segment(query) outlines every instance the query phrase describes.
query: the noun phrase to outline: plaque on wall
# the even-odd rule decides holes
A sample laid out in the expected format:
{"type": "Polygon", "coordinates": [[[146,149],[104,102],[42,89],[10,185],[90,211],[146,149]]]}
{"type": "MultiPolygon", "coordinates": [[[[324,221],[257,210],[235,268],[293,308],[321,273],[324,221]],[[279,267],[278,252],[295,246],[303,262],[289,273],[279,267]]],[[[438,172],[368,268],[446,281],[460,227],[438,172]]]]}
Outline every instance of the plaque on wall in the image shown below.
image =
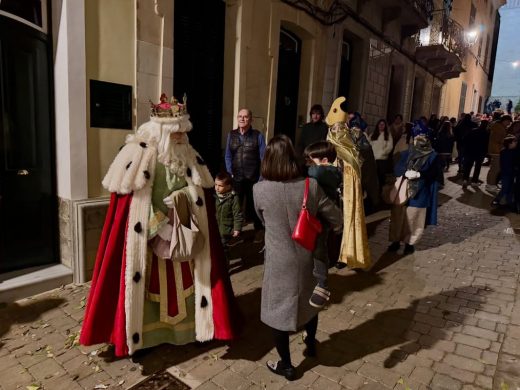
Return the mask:
{"type": "Polygon", "coordinates": [[[132,129],[132,86],[107,82],[96,80],[90,80],[90,127],[103,128],[126,129],[132,129]]]}

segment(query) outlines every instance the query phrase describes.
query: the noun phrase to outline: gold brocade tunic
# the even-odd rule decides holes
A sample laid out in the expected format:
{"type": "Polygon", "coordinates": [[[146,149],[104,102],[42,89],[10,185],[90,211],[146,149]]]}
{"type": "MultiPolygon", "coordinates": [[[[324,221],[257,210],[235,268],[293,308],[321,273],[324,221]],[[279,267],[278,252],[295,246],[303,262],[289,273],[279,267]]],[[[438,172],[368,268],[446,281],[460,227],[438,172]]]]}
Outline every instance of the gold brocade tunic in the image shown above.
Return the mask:
{"type": "Polygon", "coordinates": [[[359,154],[355,146],[349,133],[349,129],[342,123],[337,123],[330,128],[327,138],[328,141],[335,146],[338,158],[343,161],[343,208],[344,224],[339,261],[345,263],[352,268],[358,268],[365,269],[369,268],[372,264],[368,241],[363,204],[363,193],[361,183],[361,174],[359,158],[359,154]]]}

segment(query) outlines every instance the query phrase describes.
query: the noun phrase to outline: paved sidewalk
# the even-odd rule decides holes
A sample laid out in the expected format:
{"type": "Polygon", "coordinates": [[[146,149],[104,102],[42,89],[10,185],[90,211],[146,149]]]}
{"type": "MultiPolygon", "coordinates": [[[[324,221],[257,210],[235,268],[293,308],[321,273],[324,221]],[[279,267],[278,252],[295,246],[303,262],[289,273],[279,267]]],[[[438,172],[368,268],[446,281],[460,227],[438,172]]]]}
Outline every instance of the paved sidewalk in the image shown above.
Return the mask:
{"type": "Polygon", "coordinates": [[[106,346],[80,347],[76,344],[89,285],[71,285],[0,308],[0,389],[35,389],[58,390],[63,389],[128,388],[154,373],[166,370],[190,386],[205,390],[220,389],[401,389],[516,389],[520,387],[520,291],[518,287],[520,255],[520,244],[514,228],[520,227],[520,216],[490,210],[491,196],[478,188],[464,191],[449,178],[440,196],[439,226],[428,228],[414,255],[387,254],[388,217],[371,223],[368,227],[373,255],[377,262],[372,272],[358,274],[348,270],[334,271],[330,278],[332,293],[331,305],[320,314],[318,359],[304,359],[302,337],[299,333],[291,337],[292,357],[302,376],[295,382],[288,382],[265,369],[265,360],[276,357],[268,329],[259,321],[260,291],[263,267],[257,246],[247,245],[245,258],[232,261],[232,280],[236,295],[249,323],[241,339],[229,345],[213,342],[201,345],[195,344],[180,347],[164,345],[130,359],[112,360],[106,346]]]}

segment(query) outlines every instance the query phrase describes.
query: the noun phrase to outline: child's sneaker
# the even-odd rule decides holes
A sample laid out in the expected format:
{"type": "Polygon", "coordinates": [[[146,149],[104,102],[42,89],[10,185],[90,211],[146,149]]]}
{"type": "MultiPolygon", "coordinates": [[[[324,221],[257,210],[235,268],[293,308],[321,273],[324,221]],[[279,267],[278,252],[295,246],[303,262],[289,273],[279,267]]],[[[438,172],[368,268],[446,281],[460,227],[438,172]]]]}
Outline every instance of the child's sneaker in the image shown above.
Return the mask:
{"type": "Polygon", "coordinates": [[[309,304],[314,307],[319,308],[323,308],[323,307],[327,302],[330,298],[330,291],[317,285],[314,290],[309,301],[309,304]]]}
{"type": "Polygon", "coordinates": [[[244,240],[239,236],[235,237],[231,237],[226,243],[226,246],[231,247],[233,247],[240,244],[244,242],[244,240]]]}

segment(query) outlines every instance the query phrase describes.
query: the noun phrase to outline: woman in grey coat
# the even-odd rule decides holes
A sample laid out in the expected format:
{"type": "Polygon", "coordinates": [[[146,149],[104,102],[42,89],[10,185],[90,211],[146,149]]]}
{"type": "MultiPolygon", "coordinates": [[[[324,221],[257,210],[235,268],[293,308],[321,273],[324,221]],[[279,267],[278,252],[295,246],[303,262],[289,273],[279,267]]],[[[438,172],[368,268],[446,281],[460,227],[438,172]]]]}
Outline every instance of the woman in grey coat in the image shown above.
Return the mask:
{"type": "MultiPolygon", "coordinates": [[[[305,328],[307,335],[305,342],[307,347],[304,353],[308,356],[315,356],[315,337],[318,321],[318,310],[308,303],[316,284],[313,274],[314,263],[312,253],[293,241],[291,236],[302,206],[305,179],[301,177],[291,140],[286,135],[277,135],[268,143],[261,167],[262,181],[256,184],[253,189],[255,208],[265,227],[265,261],[261,308],[261,320],[273,330],[275,344],[281,360],[276,362],[268,361],[267,366],[274,373],[284,376],[289,380],[295,379],[296,372],[291,362],[289,347],[289,332],[305,328]]],[[[310,213],[319,217],[336,227],[343,223],[342,213],[326,195],[314,179],[310,179],[307,207],[310,213]]]]}

